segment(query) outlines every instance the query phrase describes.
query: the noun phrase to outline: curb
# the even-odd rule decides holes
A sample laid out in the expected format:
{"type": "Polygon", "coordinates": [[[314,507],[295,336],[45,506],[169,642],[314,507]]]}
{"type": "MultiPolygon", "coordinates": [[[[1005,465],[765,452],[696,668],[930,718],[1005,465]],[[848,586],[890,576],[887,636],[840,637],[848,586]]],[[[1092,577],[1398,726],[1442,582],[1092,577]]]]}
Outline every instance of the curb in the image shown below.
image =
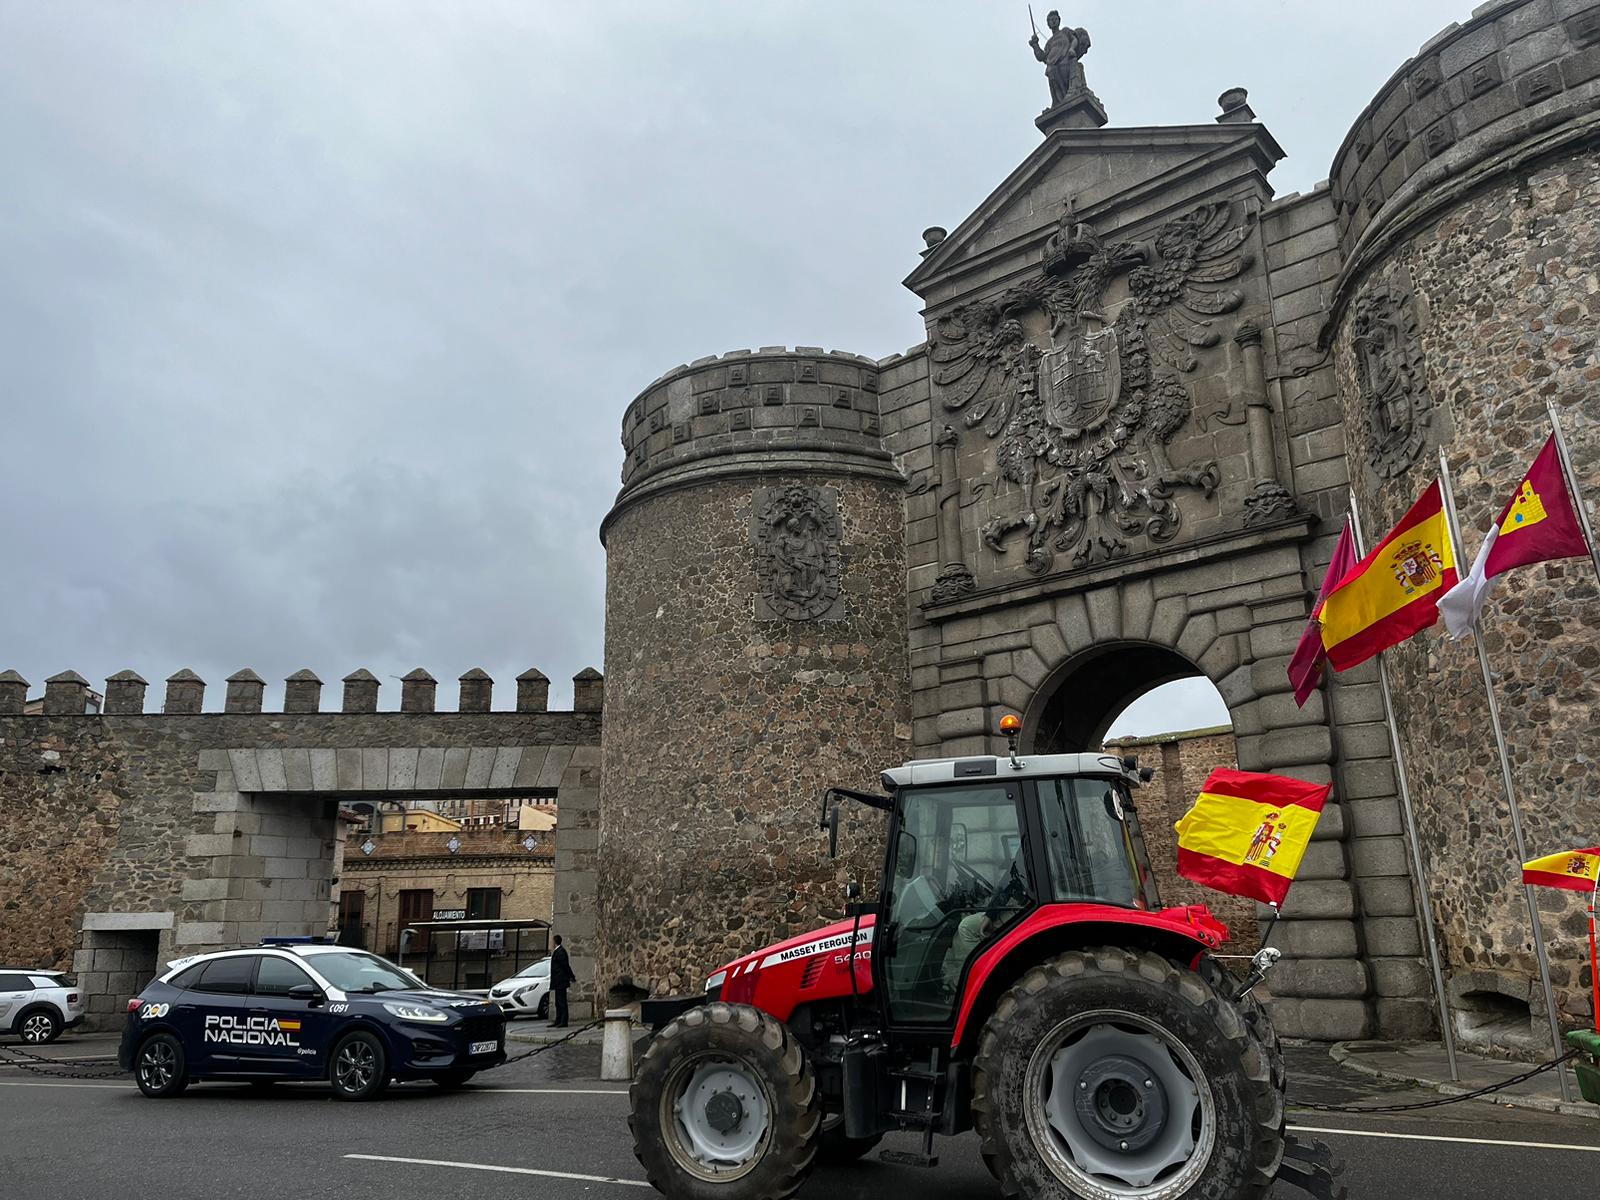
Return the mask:
{"type": "MultiPolygon", "coordinates": [[[[1351,1053],[1349,1041],[1333,1044],[1329,1051],[1330,1056],[1336,1063],[1357,1073],[1391,1082],[1408,1083],[1448,1096],[1461,1097],[1476,1089],[1449,1082],[1438,1081],[1378,1067],[1361,1059],[1365,1056],[1351,1053]]],[[[1508,1098],[1499,1098],[1498,1094],[1472,1098],[1476,1102],[1502,1107],[1520,1108],[1562,1115],[1600,1119],[1600,1107],[1584,1103],[1570,1103],[1554,1098],[1515,1095],[1508,1098]]]]}
{"type": "MultiPolygon", "coordinates": [[[[550,1044],[566,1040],[570,1030],[556,1029],[541,1029],[517,1030],[508,1028],[505,1036],[507,1041],[538,1045],[550,1044]]],[[[581,1032],[570,1040],[571,1045],[599,1045],[603,1030],[595,1029],[581,1032]]]]}

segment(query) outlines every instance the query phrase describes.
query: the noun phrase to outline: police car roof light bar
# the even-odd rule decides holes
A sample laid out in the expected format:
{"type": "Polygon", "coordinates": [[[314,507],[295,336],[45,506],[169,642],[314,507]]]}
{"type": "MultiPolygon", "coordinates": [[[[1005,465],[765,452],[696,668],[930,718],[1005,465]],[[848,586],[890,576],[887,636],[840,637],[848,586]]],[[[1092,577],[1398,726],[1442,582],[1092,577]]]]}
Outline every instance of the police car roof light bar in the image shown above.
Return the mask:
{"type": "Polygon", "coordinates": [[[329,944],[331,939],[325,936],[299,935],[297,936],[267,936],[260,939],[260,945],[329,944]]]}

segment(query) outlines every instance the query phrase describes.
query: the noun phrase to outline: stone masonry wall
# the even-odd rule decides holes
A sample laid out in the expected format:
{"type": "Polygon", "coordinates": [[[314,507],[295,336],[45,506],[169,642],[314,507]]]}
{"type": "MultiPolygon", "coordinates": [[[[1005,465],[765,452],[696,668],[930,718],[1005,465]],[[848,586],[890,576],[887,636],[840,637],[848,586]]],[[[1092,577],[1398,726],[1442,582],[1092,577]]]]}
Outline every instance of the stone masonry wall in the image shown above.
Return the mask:
{"type": "Polygon", "coordinates": [[[97,723],[12,718],[0,751],[0,961],[55,969],[71,966],[85,896],[117,843],[127,791],[123,755],[97,723]]]}
{"type": "Polygon", "coordinates": [[[81,931],[93,920],[117,929],[158,929],[163,958],[273,933],[320,932],[328,927],[334,833],[331,803],[342,795],[405,793],[425,785],[437,791],[536,789],[546,794],[581,780],[585,755],[598,755],[600,712],[422,712],[0,715],[0,878],[8,883],[0,910],[0,957],[58,968],[91,969],[81,931]]]}
{"type": "Polygon", "coordinates": [[[848,878],[874,888],[883,851],[883,824],[872,811],[845,804],[840,860],[831,863],[817,825],[821,790],[829,784],[876,790],[879,771],[910,757],[904,647],[900,495],[895,485],[842,475],[806,475],[805,485],[835,491],[841,529],[843,614],[836,620],[758,620],[751,509],[759,489],[783,483],[782,475],[709,481],[642,500],[616,514],[608,529],[607,648],[608,732],[604,753],[599,900],[603,944],[596,980],[662,993],[698,988],[705,974],[736,955],[841,917],[848,878]]]}
{"type": "MultiPolygon", "coordinates": [[[[1408,471],[1386,481],[1376,474],[1348,315],[1340,328],[1336,351],[1359,489],[1365,500],[1369,544],[1393,523],[1438,471],[1434,447],[1448,445],[1469,562],[1482,540],[1480,528],[1495,516],[1548,434],[1547,399],[1559,409],[1587,494],[1600,494],[1600,366],[1595,333],[1600,312],[1600,170],[1591,143],[1586,152],[1545,161],[1486,186],[1414,233],[1359,281],[1351,305],[1383,288],[1401,288],[1412,296],[1433,414],[1427,444],[1408,471]]],[[[1545,1045],[1527,916],[1476,656],[1469,644],[1450,644],[1435,630],[1399,647],[1389,656],[1433,897],[1458,1001],[1480,991],[1534,1001],[1533,1043],[1545,1045]]],[[[1600,597],[1590,565],[1577,560],[1518,569],[1487,607],[1481,635],[1499,679],[1499,698],[1531,855],[1592,843],[1600,821],[1592,716],[1600,695],[1600,597]]],[[[1561,1005],[1569,1020],[1586,1020],[1590,1005],[1583,898],[1547,891],[1540,898],[1561,1005]]]]}

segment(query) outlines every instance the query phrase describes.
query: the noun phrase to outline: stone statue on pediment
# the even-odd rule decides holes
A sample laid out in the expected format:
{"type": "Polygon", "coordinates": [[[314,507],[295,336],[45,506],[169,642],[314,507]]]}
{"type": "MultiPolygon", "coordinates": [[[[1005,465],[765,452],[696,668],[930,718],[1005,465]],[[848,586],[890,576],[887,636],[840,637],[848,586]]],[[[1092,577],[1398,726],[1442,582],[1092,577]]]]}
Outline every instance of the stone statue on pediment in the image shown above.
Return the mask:
{"type": "Polygon", "coordinates": [[[1036,29],[1029,43],[1037,60],[1045,65],[1045,73],[1050,87],[1052,107],[1062,104],[1070,98],[1088,90],[1081,60],[1090,47],[1090,37],[1084,28],[1063,28],[1059,11],[1052,10],[1046,17],[1051,36],[1042,44],[1036,29]]]}

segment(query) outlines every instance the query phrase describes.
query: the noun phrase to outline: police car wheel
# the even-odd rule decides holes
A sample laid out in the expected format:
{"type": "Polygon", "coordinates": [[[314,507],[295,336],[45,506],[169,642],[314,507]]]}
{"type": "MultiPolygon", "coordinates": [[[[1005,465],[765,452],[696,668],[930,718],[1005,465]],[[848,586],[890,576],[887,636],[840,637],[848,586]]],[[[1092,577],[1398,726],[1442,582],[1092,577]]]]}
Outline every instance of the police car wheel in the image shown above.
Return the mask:
{"type": "Polygon", "coordinates": [[[353,1101],[365,1100],[377,1096],[387,1087],[388,1077],[386,1055],[383,1045],[374,1034],[359,1030],[341,1040],[333,1051],[329,1077],[336,1098],[353,1101]]]}
{"type": "Polygon", "coordinates": [[[437,1086],[446,1090],[454,1090],[462,1087],[466,1084],[477,1074],[477,1070],[467,1069],[461,1069],[446,1072],[434,1077],[431,1081],[437,1086]]]}
{"type": "Polygon", "coordinates": [[[135,1079],[144,1096],[158,1099],[175,1097],[185,1090],[189,1082],[182,1044],[174,1035],[162,1032],[154,1034],[140,1045],[135,1060],[135,1079]]]}

